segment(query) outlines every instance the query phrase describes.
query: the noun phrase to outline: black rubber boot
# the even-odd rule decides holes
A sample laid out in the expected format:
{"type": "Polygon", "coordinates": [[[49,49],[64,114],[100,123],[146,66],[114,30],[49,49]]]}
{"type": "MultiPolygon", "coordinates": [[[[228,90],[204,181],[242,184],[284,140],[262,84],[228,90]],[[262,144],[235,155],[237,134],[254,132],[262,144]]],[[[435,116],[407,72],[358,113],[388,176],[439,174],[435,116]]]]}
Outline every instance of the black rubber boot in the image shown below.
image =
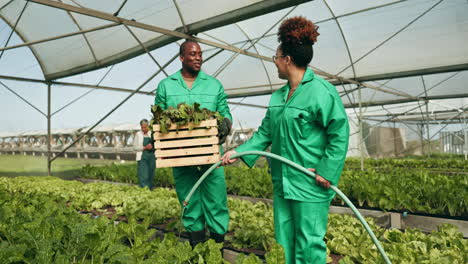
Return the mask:
{"type": "Polygon", "coordinates": [[[202,231],[198,231],[190,232],[189,235],[189,241],[192,248],[196,248],[195,247],[197,244],[205,242],[205,230],[200,230],[202,231]]]}
{"type": "Polygon", "coordinates": [[[224,243],[224,236],[226,235],[222,234],[222,235],[214,233],[210,233],[210,238],[214,240],[217,243],[224,243]]]}

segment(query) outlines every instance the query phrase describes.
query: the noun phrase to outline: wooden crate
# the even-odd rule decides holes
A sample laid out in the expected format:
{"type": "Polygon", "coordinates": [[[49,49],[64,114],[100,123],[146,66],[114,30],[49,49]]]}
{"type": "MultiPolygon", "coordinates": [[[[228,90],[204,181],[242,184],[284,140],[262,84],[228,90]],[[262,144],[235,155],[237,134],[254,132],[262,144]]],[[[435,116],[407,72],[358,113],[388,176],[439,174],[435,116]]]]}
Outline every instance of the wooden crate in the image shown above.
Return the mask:
{"type": "Polygon", "coordinates": [[[160,125],[153,125],[153,136],[155,141],[154,146],[155,146],[156,168],[171,167],[191,166],[209,164],[213,164],[220,160],[218,131],[217,126],[217,119],[203,121],[197,126],[191,124],[177,128],[175,124],[171,126],[166,134],[160,133],[160,125]],[[189,131],[189,126],[193,127],[189,131]]]}

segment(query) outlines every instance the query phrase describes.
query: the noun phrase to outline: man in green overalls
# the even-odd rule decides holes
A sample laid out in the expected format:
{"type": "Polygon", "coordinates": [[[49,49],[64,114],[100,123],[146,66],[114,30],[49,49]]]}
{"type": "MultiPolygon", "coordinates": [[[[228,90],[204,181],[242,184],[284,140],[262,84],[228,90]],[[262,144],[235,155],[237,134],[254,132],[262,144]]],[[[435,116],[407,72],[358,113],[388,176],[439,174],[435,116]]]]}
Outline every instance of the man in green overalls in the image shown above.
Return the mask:
{"type": "Polygon", "coordinates": [[[153,181],[155,173],[155,162],[154,149],[152,145],[153,141],[151,137],[151,133],[149,131],[148,120],[144,119],[140,121],[141,131],[138,131],[135,136],[133,146],[136,153],[137,167],[138,181],[140,187],[147,187],[151,190],[153,187],[153,181]]]}
{"type": "MultiPolygon", "coordinates": [[[[335,194],[330,188],[330,184],[337,185],[343,168],[348,146],[349,134],[348,119],[339,95],[333,85],[318,76],[308,67],[313,55],[312,46],[318,36],[317,27],[303,17],[294,17],[284,21],[279,29],[278,36],[280,43],[273,60],[278,70],[279,78],[288,80],[287,84],[272,94],[266,114],[259,129],[249,140],[234,151],[227,152],[223,157],[223,165],[230,164],[237,160],[230,157],[236,153],[253,150],[264,150],[271,145],[271,152],[290,160],[316,173],[315,179],[275,159],[271,160],[271,168],[274,193],[274,217],[275,239],[284,247],[287,264],[326,264],[326,246],[324,241],[327,225],[329,205],[335,194]]],[[[250,168],[254,165],[258,157],[249,155],[241,158],[250,168]]]]}
{"type": "MultiPolygon", "coordinates": [[[[200,107],[219,112],[225,118],[220,128],[220,144],[223,143],[231,127],[232,119],[227,102],[227,96],[221,83],[216,79],[201,71],[202,60],[202,52],[199,44],[193,41],[186,41],[180,47],[179,57],[182,64],[181,70],[161,81],[158,86],[154,104],[166,109],[170,106],[175,107],[180,103],[192,104],[199,103],[200,107]]],[[[183,218],[184,227],[190,234],[190,242],[192,246],[205,241],[205,224],[210,232],[210,236],[218,243],[224,242],[224,234],[228,231],[229,215],[227,205],[227,194],[223,167],[214,170],[203,182],[193,195],[190,202],[185,211],[183,218]]],[[[173,168],[173,172],[178,199],[182,203],[196,182],[210,166],[193,166],[173,168]]]]}

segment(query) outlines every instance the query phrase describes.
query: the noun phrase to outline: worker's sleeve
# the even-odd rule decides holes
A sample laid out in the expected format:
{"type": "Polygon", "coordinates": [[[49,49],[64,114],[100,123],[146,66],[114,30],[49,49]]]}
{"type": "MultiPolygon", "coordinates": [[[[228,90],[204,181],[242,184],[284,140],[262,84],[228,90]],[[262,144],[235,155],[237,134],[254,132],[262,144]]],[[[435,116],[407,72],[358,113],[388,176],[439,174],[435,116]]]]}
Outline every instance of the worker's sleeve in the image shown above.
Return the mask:
{"type": "Polygon", "coordinates": [[[326,147],[322,158],[316,167],[316,170],[318,174],[329,181],[334,185],[337,185],[345,162],[349,139],[349,128],[348,119],[342,103],[339,97],[335,97],[331,94],[328,94],[319,100],[318,100],[316,112],[317,116],[317,121],[325,128],[327,137],[326,147]]]}
{"type": "MultiPolygon", "coordinates": [[[[272,141],[271,137],[270,126],[270,110],[268,109],[260,127],[258,129],[254,134],[248,141],[236,148],[236,152],[240,153],[246,151],[264,151],[270,146],[272,141]]],[[[241,158],[247,166],[252,167],[258,159],[260,157],[257,155],[247,155],[241,157],[241,158]]]]}
{"type": "Polygon", "coordinates": [[[160,82],[157,88],[156,93],[154,105],[158,105],[164,110],[168,109],[167,108],[166,93],[166,88],[163,82],[160,82]]]}
{"type": "Polygon", "coordinates": [[[230,119],[232,125],[233,122],[233,119],[231,114],[229,108],[227,101],[227,95],[224,90],[224,88],[220,82],[218,81],[219,88],[218,92],[217,101],[217,112],[218,112],[224,117],[230,119]]]}

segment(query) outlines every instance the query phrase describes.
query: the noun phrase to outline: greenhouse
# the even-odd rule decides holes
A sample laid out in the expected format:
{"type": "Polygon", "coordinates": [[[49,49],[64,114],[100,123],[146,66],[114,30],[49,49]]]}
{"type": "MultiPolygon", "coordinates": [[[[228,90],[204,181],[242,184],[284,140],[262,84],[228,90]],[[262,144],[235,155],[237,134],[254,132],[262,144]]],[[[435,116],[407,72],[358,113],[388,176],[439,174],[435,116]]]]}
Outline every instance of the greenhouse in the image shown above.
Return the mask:
{"type": "MultiPolygon", "coordinates": [[[[190,194],[203,192],[203,186],[181,199],[177,173],[182,168],[197,167],[203,182],[202,164],[207,168],[220,159],[222,152],[218,145],[224,119],[232,120],[232,128],[223,146],[225,151],[236,149],[263,132],[258,129],[271,108],[272,95],[290,85],[287,79],[281,78],[278,65],[279,27],[288,18],[302,16],[319,27],[317,41],[313,46],[313,58],[306,71],[334,85],[346,113],[349,130],[346,160],[338,183],[331,181],[333,196],[329,210],[325,241],[326,263],[468,263],[468,44],[468,2],[463,0],[402,0],[398,1],[292,0],[217,1],[199,0],[124,0],[120,1],[58,0],[0,0],[0,214],[0,263],[287,263],[288,249],[278,240],[277,207],[273,202],[276,161],[286,167],[288,163],[268,153],[279,154],[274,143],[251,169],[242,162],[223,166],[229,223],[221,244],[215,238],[192,246],[194,232],[186,226],[190,194]],[[203,54],[202,71],[218,80],[224,88],[229,115],[199,110],[195,104],[180,111],[195,113],[186,129],[181,122],[173,131],[163,123],[153,126],[162,116],[155,107],[161,81],[169,79],[185,65],[180,54],[186,40],[198,42],[203,54]],[[148,187],[140,188],[138,152],[134,147],[143,128],[142,118],[154,133],[151,140],[156,157],[156,168],[148,187]],[[189,148],[201,147],[195,155],[186,148],[190,145],[172,145],[165,150],[166,133],[196,141],[189,148]],[[202,114],[218,118],[217,126],[199,125],[202,114]],[[173,163],[169,151],[189,156],[173,163]],[[201,163],[210,153],[208,147],[215,151],[209,162],[201,163]],[[210,136],[216,143],[204,143],[210,136]]],[[[214,233],[207,219],[204,234],[214,233]]]]}

